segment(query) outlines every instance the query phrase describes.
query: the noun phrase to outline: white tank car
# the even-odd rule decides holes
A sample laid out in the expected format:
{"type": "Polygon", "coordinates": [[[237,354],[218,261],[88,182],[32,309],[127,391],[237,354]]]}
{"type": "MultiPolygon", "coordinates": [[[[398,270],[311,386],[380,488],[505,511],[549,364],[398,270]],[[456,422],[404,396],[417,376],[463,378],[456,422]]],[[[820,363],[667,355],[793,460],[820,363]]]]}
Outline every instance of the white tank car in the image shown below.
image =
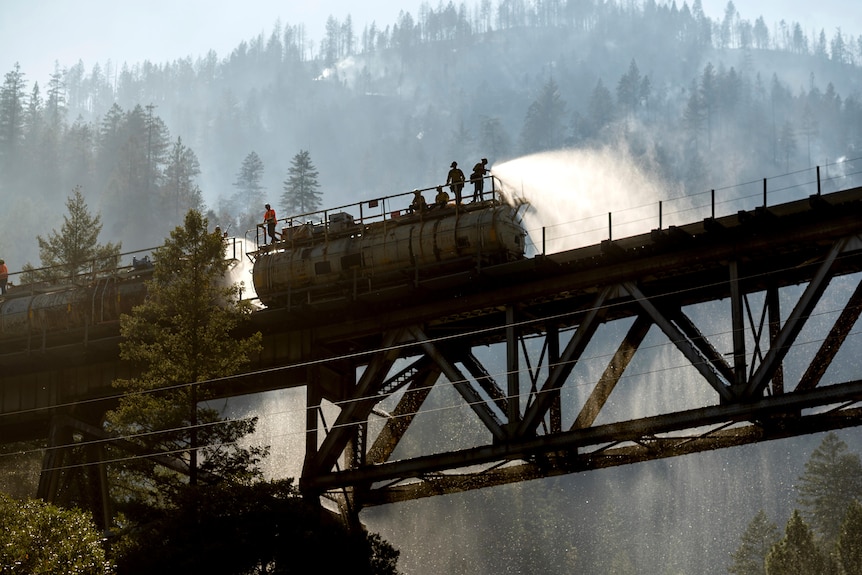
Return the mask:
{"type": "Polygon", "coordinates": [[[519,218],[517,207],[492,200],[455,207],[451,205],[402,214],[396,211],[377,221],[355,221],[352,214],[342,211],[331,213],[325,223],[293,225],[283,229],[281,240],[254,253],[253,282],[261,302],[269,308],[319,300],[331,296],[350,296],[394,286],[417,283],[425,279],[524,258],[526,232],[519,218]]]}

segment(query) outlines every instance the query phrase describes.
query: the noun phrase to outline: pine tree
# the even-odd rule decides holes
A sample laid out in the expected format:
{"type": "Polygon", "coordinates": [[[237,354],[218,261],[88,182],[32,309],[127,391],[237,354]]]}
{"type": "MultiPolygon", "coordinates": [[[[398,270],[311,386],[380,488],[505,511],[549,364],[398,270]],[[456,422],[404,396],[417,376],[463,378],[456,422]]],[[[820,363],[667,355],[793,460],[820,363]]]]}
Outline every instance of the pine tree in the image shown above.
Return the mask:
{"type": "Polygon", "coordinates": [[[202,210],[203,206],[202,193],[195,180],[201,173],[200,165],[195,152],[183,144],[182,139],[178,137],[168,158],[164,174],[164,181],[161,191],[163,202],[162,209],[169,205],[166,215],[169,221],[178,221],[181,213],[185,213],[188,210],[202,210]]]}
{"type": "Polygon", "coordinates": [[[841,575],[862,575],[862,504],[858,501],[851,501],[839,533],[835,548],[835,556],[841,575]]]}
{"type": "Polygon", "coordinates": [[[551,77],[544,85],[537,98],[529,107],[522,130],[521,137],[524,152],[531,152],[558,149],[564,145],[564,126],[568,125],[565,120],[566,110],[566,102],[562,99],[557,83],[551,77]]]}
{"type": "Polygon", "coordinates": [[[244,212],[250,211],[252,206],[255,212],[260,209],[263,204],[263,192],[264,188],[261,184],[264,171],[264,165],[260,157],[255,151],[251,151],[244,159],[236,176],[236,181],[232,184],[237,190],[233,196],[234,204],[239,207],[239,211],[244,212]]]}
{"type": "Polygon", "coordinates": [[[640,95],[642,78],[635,60],[632,58],[628,71],[620,79],[617,85],[617,100],[620,107],[623,110],[629,115],[634,115],[640,103],[640,95]]]}
{"type": "MultiPolygon", "coordinates": [[[[260,348],[261,334],[237,339],[232,333],[249,316],[250,307],[239,299],[239,285],[223,286],[229,261],[225,260],[223,239],[207,231],[208,221],[192,209],[186,215],[184,225],[176,228],[162,247],[155,251],[155,267],[145,303],[135,308],[132,314],[121,318],[120,357],[140,367],[140,376],[125,380],[115,380],[114,385],[124,392],[118,407],[107,415],[108,429],[117,435],[127,437],[141,452],[152,455],[162,454],[188,469],[188,484],[196,484],[198,475],[247,483],[259,477],[257,465],[267,450],[255,447],[243,448],[236,443],[239,439],[254,430],[256,419],[225,421],[214,407],[205,403],[211,396],[206,385],[193,385],[215,378],[233,375],[243,368],[260,348]]],[[[183,475],[158,468],[154,459],[136,458],[125,461],[117,470],[119,490],[128,490],[121,499],[157,506],[172,505],[186,484],[183,475]]]]}
{"type": "Polygon", "coordinates": [[[703,129],[706,119],[706,114],[702,96],[695,81],[692,81],[686,106],[683,112],[682,123],[687,139],[687,147],[697,151],[699,150],[700,135],[703,129]]]}
{"type": "Polygon", "coordinates": [[[24,267],[23,282],[42,281],[56,282],[61,279],[73,282],[79,275],[86,274],[87,279],[102,271],[112,271],[118,266],[121,243],[117,244],[108,243],[104,245],[97,243],[102,227],[100,215],[94,216],[90,213],[80,188],[76,187],[66,203],[68,214],[64,216],[64,221],[59,232],[53,230],[46,239],[41,236],[37,236],[42,267],[37,269],[28,263],[24,267]]]}
{"type": "Polygon", "coordinates": [[[601,79],[599,79],[591,94],[588,106],[588,113],[585,122],[585,132],[588,137],[597,136],[602,129],[613,121],[614,113],[614,103],[612,95],[609,89],[605,87],[601,79]]]}
{"type": "Polygon", "coordinates": [[[291,214],[299,214],[313,212],[320,208],[322,195],[319,191],[318,173],[311,161],[309,151],[302,150],[294,156],[288,172],[288,177],[283,183],[284,192],[281,197],[282,203],[291,214]]]}
{"type": "Polygon", "coordinates": [[[811,529],[807,526],[798,510],[794,511],[785,528],[785,536],[770,549],[765,562],[767,575],[826,575],[828,562],[818,547],[811,529]]]}
{"type": "Polygon", "coordinates": [[[20,67],[17,62],[13,70],[5,74],[3,83],[0,87],[0,171],[5,175],[0,180],[1,189],[6,189],[10,185],[11,175],[19,176],[20,164],[23,153],[24,129],[26,102],[24,74],[20,71],[20,67]]]}
{"type": "Polygon", "coordinates": [[[862,495],[862,465],[859,455],[848,453],[847,444],[831,431],[824,438],[820,445],[812,453],[805,465],[805,473],[799,478],[798,501],[808,519],[817,531],[829,542],[834,541],[839,534],[841,522],[851,501],[860,499],[862,495]]]}
{"type": "Polygon", "coordinates": [[[765,575],[765,559],[770,549],[779,539],[778,527],[768,519],[762,508],[750,522],[742,536],[739,548],[731,555],[733,562],[727,571],[735,575],[765,575]]]}

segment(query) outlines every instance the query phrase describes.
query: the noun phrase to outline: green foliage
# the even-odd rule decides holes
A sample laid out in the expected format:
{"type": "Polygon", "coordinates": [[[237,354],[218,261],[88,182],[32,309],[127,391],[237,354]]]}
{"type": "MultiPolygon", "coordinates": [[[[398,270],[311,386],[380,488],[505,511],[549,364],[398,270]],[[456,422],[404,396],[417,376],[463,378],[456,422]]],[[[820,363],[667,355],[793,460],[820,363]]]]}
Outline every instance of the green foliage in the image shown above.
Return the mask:
{"type": "Polygon", "coordinates": [[[178,137],[168,156],[164,172],[163,183],[160,190],[162,213],[172,222],[178,222],[182,214],[189,210],[195,210],[202,211],[204,206],[201,190],[196,183],[196,179],[201,173],[200,165],[196,155],[191,149],[182,142],[182,138],[178,137]]]}
{"type": "Polygon", "coordinates": [[[298,214],[316,211],[320,208],[322,195],[319,191],[318,173],[311,161],[309,151],[302,150],[294,156],[288,172],[288,178],[283,182],[284,192],[281,197],[282,204],[293,214],[298,214]]]}
{"type": "Polygon", "coordinates": [[[46,281],[55,282],[61,279],[73,282],[80,274],[90,278],[100,272],[113,270],[118,266],[121,244],[99,244],[98,239],[102,228],[101,217],[91,215],[80,188],[76,187],[66,203],[68,214],[64,216],[64,221],[59,232],[54,230],[49,234],[47,240],[37,235],[42,269],[35,269],[28,263],[25,267],[24,281],[46,281]]]}
{"type": "Polygon", "coordinates": [[[842,575],[862,575],[862,503],[853,500],[850,505],[841,527],[835,547],[835,558],[842,575]]]}
{"type": "Polygon", "coordinates": [[[806,517],[818,532],[829,542],[834,542],[839,533],[842,520],[851,502],[862,498],[862,463],[858,454],[848,453],[847,445],[834,433],[828,433],[818,447],[811,455],[805,466],[805,473],[799,478],[798,501],[806,517]]]}
{"type": "Polygon", "coordinates": [[[805,523],[798,510],[794,510],[793,514],[787,524],[784,537],[773,546],[767,554],[765,563],[767,575],[825,575],[828,571],[828,561],[816,543],[814,533],[805,523]]]}
{"type": "Polygon", "coordinates": [[[379,575],[397,575],[396,565],[399,553],[377,535],[348,530],[344,524],[317,505],[303,501],[291,480],[275,482],[262,482],[246,486],[224,484],[200,489],[190,487],[184,490],[174,510],[153,512],[147,523],[127,533],[114,547],[118,554],[118,568],[124,575],[208,573],[213,574],[280,574],[313,572],[379,575]]]}
{"type": "Polygon", "coordinates": [[[251,205],[256,210],[264,204],[263,192],[264,188],[261,182],[264,174],[264,165],[259,155],[255,151],[251,151],[244,159],[234,181],[233,185],[236,189],[233,199],[235,206],[241,211],[248,210],[251,205]]]}
{"type": "Polygon", "coordinates": [[[38,483],[42,462],[42,449],[44,445],[39,441],[24,441],[0,445],[0,492],[19,498],[35,495],[35,487],[38,483]]]}
{"type": "MultiPolygon", "coordinates": [[[[257,465],[266,452],[264,448],[242,448],[237,441],[254,430],[256,419],[225,421],[214,407],[206,403],[211,397],[208,386],[191,384],[235,374],[243,368],[260,348],[260,333],[244,338],[234,337],[234,331],[247,319],[250,309],[246,302],[240,302],[238,285],[223,286],[228,263],[224,256],[224,244],[220,237],[207,231],[207,220],[193,210],[186,215],[185,225],[175,229],[164,246],[155,251],[155,267],[146,302],[121,319],[120,357],[141,367],[140,377],[113,382],[124,394],[117,408],[108,414],[107,428],[115,434],[125,437],[143,454],[162,454],[177,461],[180,469],[186,468],[193,483],[199,472],[211,481],[220,480],[248,483],[260,477],[257,465]]],[[[116,495],[121,502],[169,507],[185,482],[183,474],[167,471],[149,457],[124,459],[114,470],[118,486],[116,495]]]]}
{"type": "Polygon", "coordinates": [[[742,536],[740,546],[732,555],[733,562],[728,571],[736,575],[765,575],[765,560],[770,548],[779,540],[779,534],[777,526],[767,518],[765,512],[761,509],[750,522],[742,536]]]}
{"type": "Polygon", "coordinates": [[[37,500],[17,501],[0,492],[0,573],[29,575],[36,574],[93,575],[113,573],[113,569],[106,556],[102,543],[102,536],[89,516],[78,510],[64,510],[37,500]]]}
{"type": "MultiPolygon", "coordinates": [[[[13,70],[5,74],[3,83],[0,87],[0,167],[3,173],[8,175],[18,173],[16,163],[20,161],[22,153],[21,146],[25,137],[25,117],[24,113],[26,101],[25,88],[25,76],[17,63],[13,70]]],[[[0,181],[0,188],[11,194],[12,188],[6,188],[15,182],[5,181],[7,176],[0,181]]]]}

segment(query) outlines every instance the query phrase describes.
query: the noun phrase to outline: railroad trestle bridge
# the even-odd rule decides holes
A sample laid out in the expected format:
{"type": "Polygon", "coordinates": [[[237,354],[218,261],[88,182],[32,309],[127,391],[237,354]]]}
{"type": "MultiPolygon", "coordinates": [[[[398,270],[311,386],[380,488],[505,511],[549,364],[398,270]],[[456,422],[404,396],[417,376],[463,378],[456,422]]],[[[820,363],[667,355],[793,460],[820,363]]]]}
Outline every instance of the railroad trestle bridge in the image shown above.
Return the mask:
{"type": "MultiPolygon", "coordinates": [[[[353,518],[365,507],[861,425],[862,382],[855,364],[859,337],[853,330],[862,307],[862,188],[854,188],[569,250],[400,286],[389,291],[303,302],[301,306],[255,312],[250,328],[264,333],[264,350],[247,374],[206,383],[224,397],[292,387],[305,388],[305,453],[300,485],[306,495],[333,499],[353,518]],[[647,366],[643,357],[662,360],[661,368],[647,366]]],[[[39,494],[49,500],[73,469],[63,469],[63,446],[72,444],[72,435],[102,439],[100,419],[116,398],[109,381],[129,374],[116,355],[116,332],[47,349],[0,352],[0,429],[4,443],[28,439],[48,440],[39,494]]],[[[107,493],[98,448],[91,453],[93,490],[107,493]]]]}

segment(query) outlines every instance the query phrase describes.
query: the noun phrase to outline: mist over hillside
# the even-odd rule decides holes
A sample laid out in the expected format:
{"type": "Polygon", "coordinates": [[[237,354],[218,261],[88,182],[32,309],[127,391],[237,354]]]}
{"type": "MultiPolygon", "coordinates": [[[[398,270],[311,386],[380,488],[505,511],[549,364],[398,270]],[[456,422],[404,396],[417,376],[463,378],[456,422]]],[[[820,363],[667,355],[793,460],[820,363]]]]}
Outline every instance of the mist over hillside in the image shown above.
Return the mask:
{"type": "MultiPolygon", "coordinates": [[[[521,183],[545,177],[554,169],[594,176],[589,185],[577,188],[595,214],[722,189],[734,195],[736,184],[785,175],[823,166],[826,176],[862,170],[862,39],[837,32],[810,37],[801,23],[771,28],[756,14],[733,13],[718,21],[705,16],[699,3],[578,0],[485,1],[471,5],[442,5],[417,14],[404,13],[392,24],[358,30],[336,19],[315,51],[297,26],[274,23],[270,32],[243,41],[229,55],[179,59],[169,64],[135,63],[118,69],[106,62],[58,69],[47,82],[31,82],[25,69],[6,70],[0,94],[0,253],[14,275],[25,263],[40,264],[37,237],[62,226],[66,198],[79,185],[91,209],[103,218],[102,242],[122,242],[124,252],[158,246],[190,207],[207,211],[211,223],[240,236],[262,219],[264,200],[272,203],[284,218],[281,196],[292,158],[305,149],[318,171],[325,208],[442,184],[452,160],[466,167],[487,156],[492,168],[543,153],[556,163],[524,163],[516,176],[521,183]],[[263,194],[244,198],[235,184],[244,159],[254,151],[264,163],[263,194]],[[186,174],[186,187],[176,185],[177,172],[186,174]]],[[[607,573],[614,556],[639,573],[723,574],[748,520],[761,508],[782,526],[794,504],[794,483],[820,438],[815,436],[515,485],[367,510],[361,517],[402,551],[401,568],[414,575],[449,573],[607,573]]],[[[856,431],[841,435],[857,453],[862,447],[856,431]]],[[[554,182],[561,195],[575,190],[571,178],[554,182]]]]}

